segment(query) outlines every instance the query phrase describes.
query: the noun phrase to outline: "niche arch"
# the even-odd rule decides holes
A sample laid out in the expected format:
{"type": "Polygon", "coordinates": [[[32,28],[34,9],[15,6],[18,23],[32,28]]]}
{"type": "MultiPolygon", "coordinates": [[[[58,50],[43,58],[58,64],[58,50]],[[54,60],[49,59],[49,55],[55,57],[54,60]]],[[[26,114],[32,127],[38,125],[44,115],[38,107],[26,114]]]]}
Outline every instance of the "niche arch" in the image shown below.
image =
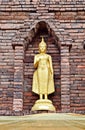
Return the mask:
{"type": "Polygon", "coordinates": [[[45,40],[45,41],[47,44],[47,53],[51,55],[52,57],[54,72],[54,79],[55,87],[55,91],[54,93],[49,95],[49,99],[51,99],[52,100],[54,105],[57,109],[57,111],[60,111],[61,109],[61,92],[60,81],[61,83],[60,76],[61,75],[60,68],[61,70],[60,64],[61,60],[60,55],[60,45],[58,37],[55,34],[55,33],[49,25],[45,21],[41,21],[37,23],[30,31],[27,37],[25,37],[25,49],[24,66],[24,90],[23,95],[24,93],[23,98],[23,109],[25,110],[29,110],[29,113],[34,103],[38,98],[38,95],[34,94],[32,91],[32,82],[34,69],[33,67],[34,55],[38,53],[38,46],[41,40],[42,35],[43,36],[45,40]]]}

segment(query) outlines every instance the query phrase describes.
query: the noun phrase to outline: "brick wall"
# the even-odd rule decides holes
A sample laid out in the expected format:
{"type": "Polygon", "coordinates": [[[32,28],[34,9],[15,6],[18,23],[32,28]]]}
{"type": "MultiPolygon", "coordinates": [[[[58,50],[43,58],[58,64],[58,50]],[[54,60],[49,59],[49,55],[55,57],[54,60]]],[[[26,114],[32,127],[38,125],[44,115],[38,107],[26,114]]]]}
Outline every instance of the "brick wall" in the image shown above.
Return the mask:
{"type": "Polygon", "coordinates": [[[44,21],[46,25],[46,29],[41,25],[39,25],[42,30],[48,31],[47,35],[46,33],[47,38],[45,38],[48,45],[48,53],[52,55],[53,61],[54,70],[55,86],[56,90],[54,94],[50,95],[49,97],[53,102],[53,103],[57,108],[57,112],[70,112],[85,113],[85,74],[85,16],[85,0],[74,0],[76,1],[69,0],[65,1],[55,0],[46,0],[48,1],[40,0],[21,0],[17,1],[13,0],[1,0],[0,3],[0,115],[18,115],[29,114],[32,106],[34,102],[38,97],[38,96],[31,92],[32,79],[33,69],[33,57],[36,51],[37,54],[38,43],[40,40],[39,33],[37,33],[39,28],[38,27],[38,23],[44,21]],[[20,68],[23,74],[21,78],[20,68]],[[54,38],[54,44],[52,43],[54,38]],[[51,34],[51,36],[48,35],[51,34]]]}

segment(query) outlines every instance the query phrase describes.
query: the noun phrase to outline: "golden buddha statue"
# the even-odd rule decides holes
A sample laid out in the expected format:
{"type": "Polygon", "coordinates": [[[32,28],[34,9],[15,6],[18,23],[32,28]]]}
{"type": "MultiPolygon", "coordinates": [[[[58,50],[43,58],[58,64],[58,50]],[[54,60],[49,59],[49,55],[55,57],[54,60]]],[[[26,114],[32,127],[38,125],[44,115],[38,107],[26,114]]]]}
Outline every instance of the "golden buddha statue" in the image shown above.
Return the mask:
{"type": "Polygon", "coordinates": [[[52,102],[48,99],[48,94],[50,94],[54,92],[54,85],[53,74],[52,59],[50,55],[46,54],[46,44],[44,40],[44,38],[42,38],[42,40],[39,45],[39,51],[40,53],[36,55],[35,54],[34,62],[34,66],[36,70],[35,71],[33,76],[33,80],[32,91],[37,94],[39,95],[40,99],[37,101],[32,109],[33,110],[47,110],[52,109],[54,111],[55,109],[53,105],[52,106],[52,102]],[[51,105],[49,108],[49,104],[51,105]]]}

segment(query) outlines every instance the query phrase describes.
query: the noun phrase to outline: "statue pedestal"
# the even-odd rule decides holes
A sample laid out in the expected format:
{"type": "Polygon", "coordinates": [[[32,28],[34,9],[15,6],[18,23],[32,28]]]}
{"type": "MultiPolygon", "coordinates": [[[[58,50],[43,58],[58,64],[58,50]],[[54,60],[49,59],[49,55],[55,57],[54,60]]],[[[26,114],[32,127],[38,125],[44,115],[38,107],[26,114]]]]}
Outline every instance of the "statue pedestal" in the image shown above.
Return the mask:
{"type": "Polygon", "coordinates": [[[54,111],[55,113],[56,110],[52,103],[53,102],[47,99],[40,99],[38,100],[37,100],[32,108],[32,110],[30,111],[42,110],[54,111]]]}

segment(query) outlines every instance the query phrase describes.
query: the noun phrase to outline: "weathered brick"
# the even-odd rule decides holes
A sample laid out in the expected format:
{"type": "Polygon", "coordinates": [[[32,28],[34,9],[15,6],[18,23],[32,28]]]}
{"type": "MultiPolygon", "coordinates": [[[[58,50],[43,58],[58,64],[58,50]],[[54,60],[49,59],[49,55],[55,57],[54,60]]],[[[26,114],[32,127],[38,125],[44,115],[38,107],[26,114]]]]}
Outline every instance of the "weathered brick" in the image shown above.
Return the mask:
{"type": "Polygon", "coordinates": [[[38,44],[41,40],[40,35],[44,34],[46,37],[45,39],[47,43],[48,47],[47,53],[51,55],[53,60],[54,73],[55,89],[55,93],[49,95],[49,99],[53,101],[55,108],[57,108],[57,112],[70,112],[85,113],[85,101],[84,103],[85,97],[85,91],[84,93],[85,85],[85,49],[84,45],[85,35],[85,13],[84,8],[85,2],[83,1],[81,2],[77,0],[73,1],[72,0],[64,1],[59,0],[47,1],[40,1],[36,0],[28,1],[29,0],[21,1],[8,1],[4,0],[0,2],[0,90],[0,115],[18,115],[29,114],[32,107],[35,101],[39,98],[36,94],[32,93],[32,82],[34,69],[33,66],[34,55],[38,53],[38,44]],[[44,20],[43,24],[39,22],[44,20]],[[18,110],[18,112],[15,111],[18,110]]]}

